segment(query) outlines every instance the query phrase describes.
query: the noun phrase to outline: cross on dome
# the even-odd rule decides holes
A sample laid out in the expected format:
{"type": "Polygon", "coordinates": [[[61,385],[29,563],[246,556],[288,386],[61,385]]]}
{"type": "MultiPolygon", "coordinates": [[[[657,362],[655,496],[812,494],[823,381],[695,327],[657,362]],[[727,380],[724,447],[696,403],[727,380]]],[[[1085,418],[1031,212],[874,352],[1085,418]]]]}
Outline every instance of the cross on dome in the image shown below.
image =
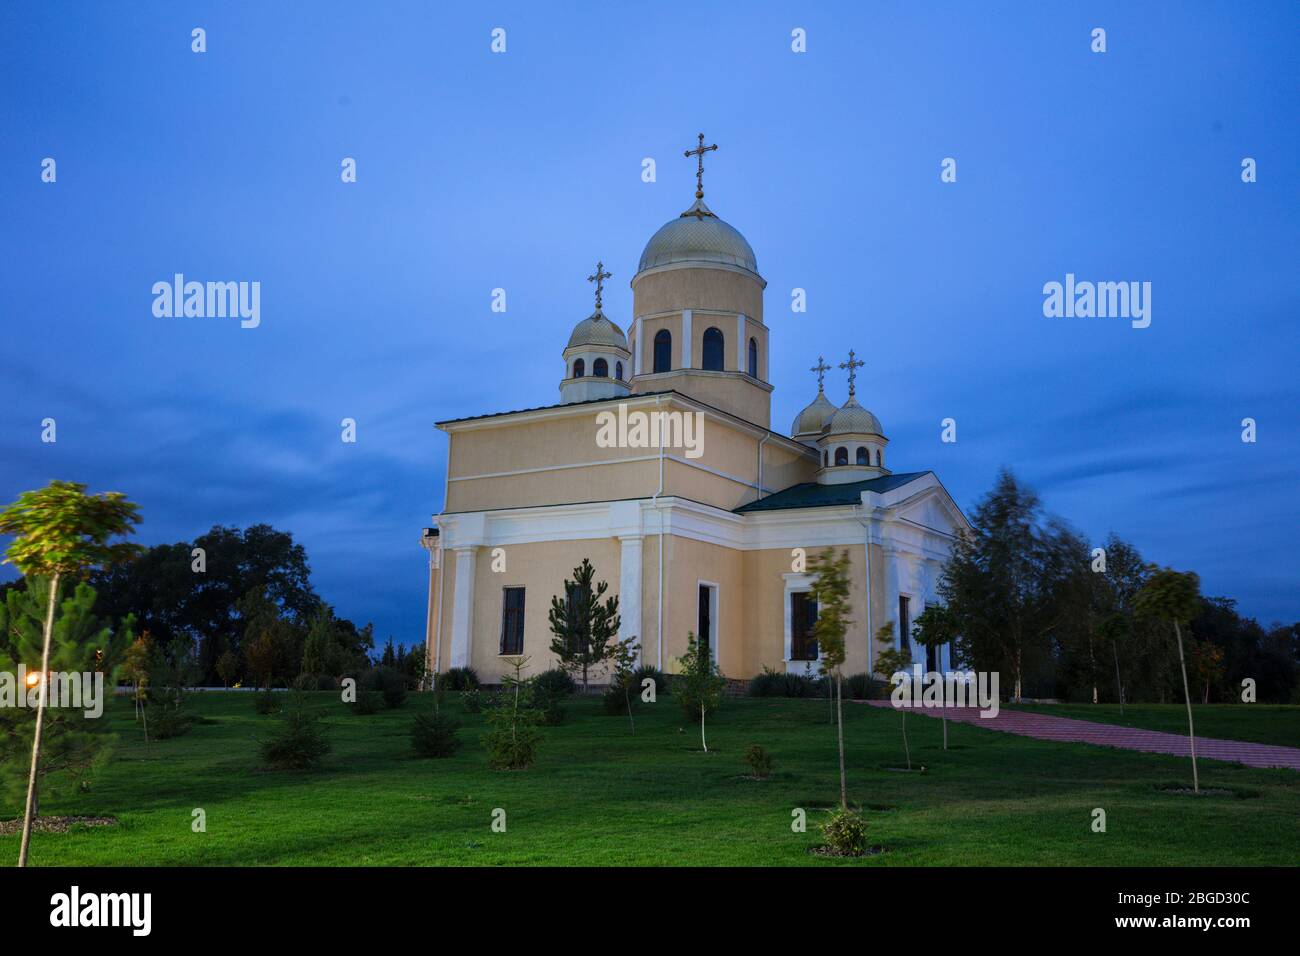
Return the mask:
{"type": "Polygon", "coordinates": [[[855,386],[856,368],[863,367],[866,362],[859,360],[855,360],[855,352],[851,349],[849,353],[849,360],[845,363],[840,363],[839,368],[848,370],[849,396],[852,399],[855,395],[855,386]]]}

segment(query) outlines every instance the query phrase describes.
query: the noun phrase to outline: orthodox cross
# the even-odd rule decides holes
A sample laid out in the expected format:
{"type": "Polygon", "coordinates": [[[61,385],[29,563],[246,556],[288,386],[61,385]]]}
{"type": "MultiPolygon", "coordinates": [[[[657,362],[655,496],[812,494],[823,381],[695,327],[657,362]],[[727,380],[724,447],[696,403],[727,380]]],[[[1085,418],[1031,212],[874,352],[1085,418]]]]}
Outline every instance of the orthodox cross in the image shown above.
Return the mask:
{"type": "Polygon", "coordinates": [[[697,156],[697,184],[696,199],[702,199],[704,194],[702,186],[703,164],[703,157],[705,152],[712,151],[716,151],[718,148],[717,144],[712,144],[708,146],[704,146],[704,133],[698,134],[698,145],[696,149],[685,151],[684,155],[688,158],[693,155],[697,156]]]}
{"type": "Polygon", "coordinates": [[[596,272],[592,275],[587,277],[587,281],[596,283],[595,301],[596,311],[600,312],[602,308],[602,301],[603,279],[612,277],[612,273],[603,271],[603,263],[598,261],[596,272]]]}
{"type": "Polygon", "coordinates": [[[848,370],[849,394],[850,398],[854,397],[855,393],[855,386],[856,368],[864,366],[866,362],[859,360],[855,360],[855,352],[851,349],[849,353],[849,361],[845,363],[840,363],[839,368],[848,370]]]}
{"type": "Polygon", "coordinates": [[[825,364],[823,356],[819,356],[818,364],[809,370],[817,373],[818,380],[819,392],[823,391],[824,372],[828,370],[833,366],[825,364]]]}

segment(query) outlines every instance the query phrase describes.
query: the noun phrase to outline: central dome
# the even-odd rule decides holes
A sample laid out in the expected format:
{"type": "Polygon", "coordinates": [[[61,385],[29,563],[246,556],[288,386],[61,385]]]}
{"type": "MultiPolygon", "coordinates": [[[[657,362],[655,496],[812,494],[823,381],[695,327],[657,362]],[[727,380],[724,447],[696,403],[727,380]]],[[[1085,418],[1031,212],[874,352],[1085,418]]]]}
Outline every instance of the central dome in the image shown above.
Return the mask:
{"type": "Polygon", "coordinates": [[[673,263],[697,262],[720,263],[739,267],[755,274],[758,272],[754,252],[742,234],[711,212],[701,198],[677,218],[665,224],[651,237],[641,256],[638,272],[673,263]]]}

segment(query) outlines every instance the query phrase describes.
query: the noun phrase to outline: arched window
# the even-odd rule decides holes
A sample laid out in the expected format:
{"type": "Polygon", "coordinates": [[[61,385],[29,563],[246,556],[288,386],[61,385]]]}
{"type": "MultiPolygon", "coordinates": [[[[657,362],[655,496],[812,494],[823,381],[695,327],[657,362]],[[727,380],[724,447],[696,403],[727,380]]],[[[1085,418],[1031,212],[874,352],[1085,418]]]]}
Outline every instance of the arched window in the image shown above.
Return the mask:
{"type": "Polygon", "coordinates": [[[653,360],[653,369],[654,373],[670,371],[671,367],[672,339],[671,334],[667,329],[661,329],[654,337],[653,347],[654,351],[653,360]]]}
{"type": "Polygon", "coordinates": [[[823,467],[829,466],[829,451],[824,449],[823,456],[823,467]]]}
{"type": "Polygon", "coordinates": [[[617,361],[615,365],[615,378],[621,382],[623,378],[623,366],[621,361],[617,361]]]}
{"type": "Polygon", "coordinates": [[[848,465],[848,452],[846,447],[840,445],[835,452],[835,466],[848,465]]]}
{"type": "Polygon", "coordinates": [[[880,449],[876,449],[875,456],[875,464],[878,466],[882,466],[882,452],[880,449]]]}
{"type": "Polygon", "coordinates": [[[603,358],[598,358],[593,362],[592,373],[594,377],[603,378],[608,377],[608,362],[603,358]]]}
{"type": "Polygon", "coordinates": [[[754,378],[759,378],[758,367],[758,348],[756,339],[751,337],[749,341],[748,350],[748,374],[754,378]]]}
{"type": "Polygon", "coordinates": [[[870,465],[870,456],[867,448],[859,446],[856,451],[856,465],[870,465]]]}
{"type": "Polygon", "coordinates": [[[581,358],[574,360],[573,375],[574,378],[580,378],[585,376],[585,361],[581,358]]]}
{"type": "Polygon", "coordinates": [[[715,327],[710,327],[704,332],[703,341],[702,369],[706,370],[723,371],[724,337],[720,330],[715,327]]]}

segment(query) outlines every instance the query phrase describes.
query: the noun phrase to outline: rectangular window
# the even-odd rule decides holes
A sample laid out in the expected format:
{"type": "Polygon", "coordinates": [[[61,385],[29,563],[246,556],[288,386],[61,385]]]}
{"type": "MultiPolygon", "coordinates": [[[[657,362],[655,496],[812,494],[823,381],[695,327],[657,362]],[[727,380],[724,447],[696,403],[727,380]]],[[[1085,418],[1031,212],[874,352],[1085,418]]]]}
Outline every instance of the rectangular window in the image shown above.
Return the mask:
{"type": "Polygon", "coordinates": [[[899,600],[898,615],[899,631],[897,647],[900,651],[908,648],[911,634],[910,605],[910,597],[900,594],[899,600]]]}
{"type": "Polygon", "coordinates": [[[505,655],[517,655],[523,653],[525,592],[524,587],[505,587],[503,591],[503,606],[501,644],[500,654],[505,655]]]}
{"type": "Polygon", "coordinates": [[[816,661],[819,657],[817,642],[813,636],[813,631],[817,618],[817,602],[809,592],[793,592],[791,596],[791,646],[790,655],[792,661],[816,661]]]}

